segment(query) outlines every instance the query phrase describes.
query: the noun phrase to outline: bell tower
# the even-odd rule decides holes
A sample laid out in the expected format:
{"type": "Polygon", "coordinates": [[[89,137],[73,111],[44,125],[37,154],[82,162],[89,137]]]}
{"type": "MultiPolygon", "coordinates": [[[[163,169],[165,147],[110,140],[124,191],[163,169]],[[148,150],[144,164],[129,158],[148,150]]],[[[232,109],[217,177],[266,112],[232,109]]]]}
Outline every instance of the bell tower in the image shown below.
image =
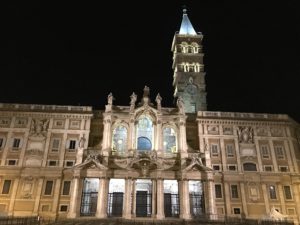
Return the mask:
{"type": "Polygon", "coordinates": [[[188,17],[186,9],[183,9],[183,16],[180,29],[175,35],[173,39],[172,47],[173,57],[173,63],[172,67],[174,71],[173,81],[173,85],[175,89],[174,93],[174,97],[182,97],[184,104],[186,113],[196,113],[200,110],[206,110],[207,108],[206,100],[205,79],[204,67],[203,60],[202,43],[203,35],[199,32],[197,33],[194,29],[188,17]]]}

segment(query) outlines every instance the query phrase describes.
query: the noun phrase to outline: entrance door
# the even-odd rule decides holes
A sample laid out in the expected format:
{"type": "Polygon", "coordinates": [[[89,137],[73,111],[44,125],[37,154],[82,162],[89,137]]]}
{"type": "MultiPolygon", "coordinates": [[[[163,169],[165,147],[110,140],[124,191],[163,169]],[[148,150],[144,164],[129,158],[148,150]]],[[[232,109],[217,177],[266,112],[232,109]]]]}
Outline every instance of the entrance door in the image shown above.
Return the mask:
{"type": "Polygon", "coordinates": [[[123,193],[121,192],[113,192],[112,197],[112,216],[122,216],[123,206],[123,193]]]}
{"type": "Polygon", "coordinates": [[[172,215],[172,206],[171,193],[164,193],[164,209],[165,217],[171,217],[172,215]]]}
{"type": "Polygon", "coordinates": [[[94,216],[96,212],[97,208],[98,193],[99,183],[99,179],[97,178],[85,178],[83,188],[81,201],[80,214],[82,216],[94,216]]]}
{"type": "Polygon", "coordinates": [[[137,191],[136,194],[136,216],[141,217],[146,217],[147,215],[147,191],[137,191]]]}

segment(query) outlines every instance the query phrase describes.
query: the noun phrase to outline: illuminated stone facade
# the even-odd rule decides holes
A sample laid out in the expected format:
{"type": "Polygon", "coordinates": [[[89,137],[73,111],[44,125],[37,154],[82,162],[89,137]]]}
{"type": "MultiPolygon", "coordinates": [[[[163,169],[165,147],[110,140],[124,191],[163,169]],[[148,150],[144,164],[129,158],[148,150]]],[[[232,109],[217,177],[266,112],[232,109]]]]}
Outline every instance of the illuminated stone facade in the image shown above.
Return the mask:
{"type": "Polygon", "coordinates": [[[0,211],[2,215],[26,216],[33,215],[56,218],[74,218],[88,216],[97,218],[122,217],[127,219],[148,217],[158,219],[173,217],[192,219],[196,217],[204,217],[212,219],[221,219],[225,216],[263,219],[274,208],[296,222],[300,221],[300,175],[299,170],[300,150],[299,146],[300,134],[300,125],[286,115],[225,112],[214,112],[206,111],[206,97],[201,45],[202,35],[195,32],[185,12],[180,30],[174,37],[172,50],[174,54],[174,83],[177,103],[175,108],[163,107],[163,99],[158,93],[153,101],[149,96],[150,89],[146,86],[142,97],[133,93],[130,97],[130,103],[127,107],[114,105],[112,93],[108,95],[105,110],[97,112],[90,107],[10,104],[0,104],[0,211]]]}

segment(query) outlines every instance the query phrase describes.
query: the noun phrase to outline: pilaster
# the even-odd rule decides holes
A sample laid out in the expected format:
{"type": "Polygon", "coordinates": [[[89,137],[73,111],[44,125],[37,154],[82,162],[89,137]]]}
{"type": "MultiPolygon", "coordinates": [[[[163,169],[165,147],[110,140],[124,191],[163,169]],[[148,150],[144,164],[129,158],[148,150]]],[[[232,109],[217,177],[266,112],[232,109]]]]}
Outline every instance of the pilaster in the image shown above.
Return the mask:
{"type": "Polygon", "coordinates": [[[179,190],[180,206],[180,218],[185,219],[191,219],[190,208],[189,188],[188,184],[188,180],[182,180],[178,181],[179,186],[179,190]]]}
{"type": "Polygon", "coordinates": [[[132,182],[131,178],[127,178],[126,180],[125,178],[125,193],[123,207],[123,218],[127,219],[131,219],[131,206],[132,206],[131,202],[132,186],[132,182]]]}
{"type": "Polygon", "coordinates": [[[157,179],[157,194],[156,192],[157,198],[157,211],[156,218],[159,219],[163,219],[165,218],[164,209],[164,192],[163,179],[157,179]]]}
{"type": "Polygon", "coordinates": [[[109,179],[105,178],[100,178],[99,181],[98,197],[97,206],[96,217],[99,218],[106,218],[107,216],[107,198],[109,186],[109,179]]]}

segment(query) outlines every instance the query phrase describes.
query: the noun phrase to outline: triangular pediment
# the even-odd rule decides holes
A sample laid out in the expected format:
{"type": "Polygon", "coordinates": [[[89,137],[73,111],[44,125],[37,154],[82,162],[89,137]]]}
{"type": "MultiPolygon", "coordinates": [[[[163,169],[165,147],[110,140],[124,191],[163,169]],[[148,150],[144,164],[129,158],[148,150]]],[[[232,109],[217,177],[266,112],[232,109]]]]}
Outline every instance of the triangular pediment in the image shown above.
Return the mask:
{"type": "Polygon", "coordinates": [[[99,160],[96,156],[89,156],[85,161],[80,164],[77,165],[72,168],[74,170],[80,170],[91,169],[106,170],[109,168],[102,164],[101,164],[99,160]]]}

